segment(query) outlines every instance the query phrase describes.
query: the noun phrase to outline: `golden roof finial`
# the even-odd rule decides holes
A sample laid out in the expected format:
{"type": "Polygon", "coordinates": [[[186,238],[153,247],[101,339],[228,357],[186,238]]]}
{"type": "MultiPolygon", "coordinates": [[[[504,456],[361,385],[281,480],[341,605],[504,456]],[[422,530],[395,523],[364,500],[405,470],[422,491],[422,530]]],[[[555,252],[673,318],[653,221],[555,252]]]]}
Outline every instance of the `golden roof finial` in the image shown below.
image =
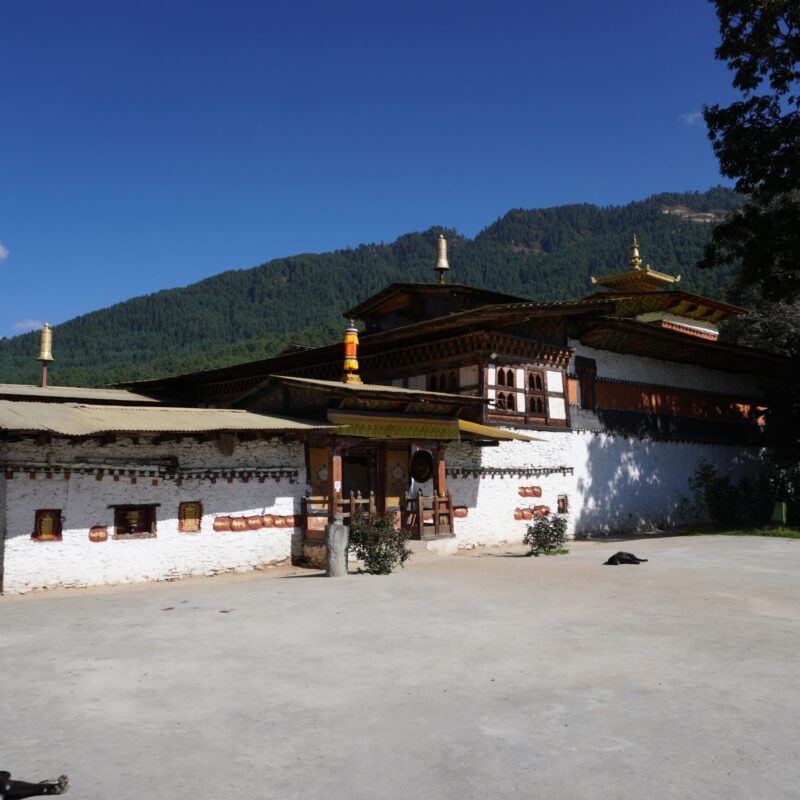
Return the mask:
{"type": "Polygon", "coordinates": [[[642,259],[640,258],[637,238],[634,232],[632,240],[632,248],[630,264],[631,269],[641,269],[642,263],[642,259]]]}
{"type": "Polygon", "coordinates": [[[439,284],[444,284],[445,280],[444,276],[446,271],[449,270],[449,265],[447,255],[447,242],[444,236],[441,233],[438,238],[438,259],[435,267],[434,268],[439,274],[439,284]]]}

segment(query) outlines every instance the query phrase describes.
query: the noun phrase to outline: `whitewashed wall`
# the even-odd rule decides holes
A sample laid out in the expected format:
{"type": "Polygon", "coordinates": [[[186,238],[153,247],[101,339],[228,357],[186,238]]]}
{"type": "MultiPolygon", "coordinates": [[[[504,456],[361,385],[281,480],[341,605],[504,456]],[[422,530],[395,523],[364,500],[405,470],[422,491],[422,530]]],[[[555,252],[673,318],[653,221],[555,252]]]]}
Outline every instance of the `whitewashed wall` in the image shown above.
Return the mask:
{"type": "Polygon", "coordinates": [[[538,442],[505,442],[496,447],[477,448],[463,442],[448,447],[448,467],[555,468],[572,467],[572,474],[553,473],[536,477],[449,477],[448,482],[455,506],[467,506],[467,517],[456,519],[456,536],[461,547],[520,542],[530,521],[514,519],[514,509],[544,505],[556,512],[558,495],[567,495],[569,506],[569,530],[572,535],[598,535],[674,526],[682,522],[676,515],[679,493],[688,494],[687,480],[702,459],[735,476],[757,477],[763,467],[760,449],[632,439],[588,431],[572,432],[535,432],[538,442]],[[543,492],[541,498],[520,497],[519,486],[539,486],[543,492]]]}
{"type": "Polygon", "coordinates": [[[300,514],[300,500],[307,486],[302,443],[284,444],[276,441],[239,443],[231,457],[224,457],[213,443],[195,444],[185,441],[179,444],[136,445],[126,440],[104,447],[56,443],[45,448],[23,443],[8,445],[5,461],[24,462],[128,464],[176,455],[182,468],[285,468],[298,470],[298,482],[252,479],[248,482],[186,478],[180,486],[174,480],[162,479],[153,487],[151,479],[140,477],[135,485],[124,475],[117,482],[107,475],[101,480],[73,471],[68,481],[56,471],[50,480],[40,473],[35,479],[18,472],[11,481],[0,476],[0,502],[5,492],[5,592],[23,592],[44,587],[110,584],[248,570],[260,565],[283,561],[301,549],[299,528],[268,528],[238,532],[214,532],[213,521],[216,516],[270,514],[286,516],[300,514]],[[113,504],[161,503],[157,511],[157,537],[144,539],[113,540],[113,504]],[[31,540],[36,508],[61,508],[64,514],[62,542],[39,542],[31,540]],[[180,501],[202,501],[204,514],[200,533],[181,533],[178,528],[178,509],[180,501]],[[109,526],[109,539],[104,542],[90,542],[88,529],[96,525],[109,526]]]}
{"type": "MultiPolygon", "coordinates": [[[[571,339],[568,343],[575,355],[597,360],[597,377],[675,387],[703,391],[738,394],[748,397],[764,397],[768,380],[755,375],[721,371],[690,364],[686,364],[591,348],[571,339]]],[[[574,355],[568,370],[574,374],[574,355]]]]}
{"type": "MultiPolygon", "coordinates": [[[[0,586],[2,586],[2,578],[4,570],[4,544],[6,533],[6,511],[7,507],[6,496],[6,482],[2,468],[0,469],[0,586]]],[[[3,442],[0,446],[0,462],[5,460],[7,449],[7,445],[3,442]]]]}
{"type": "MultiPolygon", "coordinates": [[[[448,477],[448,487],[453,497],[454,506],[467,506],[467,516],[455,519],[455,531],[459,546],[488,545],[521,541],[531,520],[514,520],[514,509],[546,505],[555,513],[559,494],[570,494],[572,480],[570,474],[552,473],[547,475],[521,477],[517,475],[472,477],[448,477]],[[541,487],[542,496],[538,498],[520,496],[519,488],[534,486],[541,487]]],[[[573,467],[569,433],[546,435],[534,432],[541,442],[504,441],[495,447],[476,447],[468,443],[451,444],[446,452],[448,469],[471,468],[500,468],[573,467]]]]}

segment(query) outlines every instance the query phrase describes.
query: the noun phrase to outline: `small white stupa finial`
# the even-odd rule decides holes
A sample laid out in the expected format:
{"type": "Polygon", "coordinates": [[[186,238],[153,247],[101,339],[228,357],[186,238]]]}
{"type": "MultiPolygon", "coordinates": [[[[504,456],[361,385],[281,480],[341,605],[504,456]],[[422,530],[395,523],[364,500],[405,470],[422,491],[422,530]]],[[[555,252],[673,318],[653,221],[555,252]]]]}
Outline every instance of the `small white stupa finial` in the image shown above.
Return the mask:
{"type": "Polygon", "coordinates": [[[447,256],[447,242],[444,236],[441,233],[438,238],[438,259],[434,269],[439,273],[439,284],[445,284],[445,272],[450,269],[447,256]]]}

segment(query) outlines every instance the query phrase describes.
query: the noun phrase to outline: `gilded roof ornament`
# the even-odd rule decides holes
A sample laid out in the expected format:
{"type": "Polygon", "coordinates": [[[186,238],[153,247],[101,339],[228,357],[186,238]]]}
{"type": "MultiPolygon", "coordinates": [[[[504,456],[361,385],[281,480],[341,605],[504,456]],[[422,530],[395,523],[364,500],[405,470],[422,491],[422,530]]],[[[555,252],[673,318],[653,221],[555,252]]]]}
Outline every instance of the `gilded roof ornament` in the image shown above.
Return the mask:
{"type": "Polygon", "coordinates": [[[593,276],[589,279],[593,285],[600,285],[616,291],[635,292],[651,291],[679,283],[681,276],[673,276],[656,271],[648,264],[644,265],[640,255],[638,242],[635,232],[632,237],[631,256],[629,263],[630,269],[624,272],[598,278],[593,276]]]}
{"type": "Polygon", "coordinates": [[[642,260],[640,256],[636,234],[634,232],[632,239],[632,247],[630,263],[630,267],[637,270],[642,268],[642,260]]]}

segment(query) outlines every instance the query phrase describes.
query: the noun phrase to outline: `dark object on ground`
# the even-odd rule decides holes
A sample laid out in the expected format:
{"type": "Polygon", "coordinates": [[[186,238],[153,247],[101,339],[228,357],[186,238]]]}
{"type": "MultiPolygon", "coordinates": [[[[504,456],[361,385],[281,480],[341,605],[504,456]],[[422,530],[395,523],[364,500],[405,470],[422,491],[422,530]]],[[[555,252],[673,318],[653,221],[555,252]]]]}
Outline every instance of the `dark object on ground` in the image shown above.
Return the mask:
{"type": "Polygon", "coordinates": [[[610,557],[603,565],[639,564],[648,561],[648,559],[643,559],[639,558],[633,554],[621,551],[619,551],[610,557]]]}
{"type": "Polygon", "coordinates": [[[23,781],[11,780],[9,771],[0,771],[0,800],[22,800],[26,798],[38,796],[64,794],[68,789],[69,782],[67,776],[63,775],[55,780],[47,780],[37,783],[31,783],[23,781]]]}

